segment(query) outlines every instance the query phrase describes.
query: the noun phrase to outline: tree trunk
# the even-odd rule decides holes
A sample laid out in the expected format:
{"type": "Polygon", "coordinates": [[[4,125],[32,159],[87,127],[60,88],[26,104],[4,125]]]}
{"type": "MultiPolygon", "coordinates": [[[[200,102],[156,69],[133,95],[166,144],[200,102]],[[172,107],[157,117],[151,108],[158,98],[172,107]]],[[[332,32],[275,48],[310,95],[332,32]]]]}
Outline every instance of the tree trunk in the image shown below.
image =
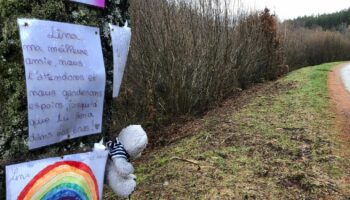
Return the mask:
{"type": "Polygon", "coordinates": [[[112,53],[108,23],[120,25],[124,25],[125,20],[129,19],[128,10],[129,4],[129,0],[106,0],[106,7],[102,9],[65,0],[0,0],[0,156],[0,179],[1,183],[0,188],[0,199],[5,199],[5,166],[9,164],[53,156],[57,156],[90,150],[94,142],[99,141],[102,137],[107,137],[110,129],[112,114],[112,68],[113,64],[112,53]],[[28,135],[27,104],[23,59],[21,45],[16,18],[32,18],[85,25],[100,27],[101,39],[107,78],[106,84],[102,134],[75,139],[63,142],[29,152],[26,142],[28,135]]]}

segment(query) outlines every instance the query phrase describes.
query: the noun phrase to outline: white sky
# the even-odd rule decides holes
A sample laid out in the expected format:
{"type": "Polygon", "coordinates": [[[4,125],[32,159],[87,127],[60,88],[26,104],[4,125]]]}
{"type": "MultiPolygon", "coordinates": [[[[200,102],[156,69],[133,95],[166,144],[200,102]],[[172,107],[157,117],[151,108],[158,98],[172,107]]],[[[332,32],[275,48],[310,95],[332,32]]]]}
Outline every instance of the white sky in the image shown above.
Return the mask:
{"type": "Polygon", "coordinates": [[[266,6],[282,20],[295,18],[299,16],[310,15],[315,14],[315,15],[319,14],[336,12],[345,9],[350,8],[350,0],[240,0],[247,8],[256,9],[264,9],[266,6]]]}

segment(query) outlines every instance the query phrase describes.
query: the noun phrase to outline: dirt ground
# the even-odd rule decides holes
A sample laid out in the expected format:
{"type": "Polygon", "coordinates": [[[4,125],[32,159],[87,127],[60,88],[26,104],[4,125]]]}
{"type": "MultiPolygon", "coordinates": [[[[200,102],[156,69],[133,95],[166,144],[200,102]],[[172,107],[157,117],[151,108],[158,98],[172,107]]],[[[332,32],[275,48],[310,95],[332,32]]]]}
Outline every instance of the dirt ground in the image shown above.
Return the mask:
{"type": "Polygon", "coordinates": [[[340,71],[343,67],[350,63],[343,63],[336,67],[331,71],[329,72],[328,77],[328,86],[331,97],[334,103],[334,109],[337,114],[336,117],[337,128],[339,129],[340,136],[344,144],[343,153],[346,153],[346,156],[350,157],[350,101],[350,94],[345,88],[340,75],[340,71]]]}
{"type": "MultiPolygon", "coordinates": [[[[333,108],[336,113],[336,126],[338,130],[339,136],[341,143],[340,145],[341,147],[337,153],[340,156],[345,158],[350,159],[350,93],[346,90],[341,77],[340,72],[343,67],[350,63],[343,63],[336,67],[331,71],[329,72],[328,77],[328,83],[329,93],[334,104],[333,108]]],[[[350,185],[350,180],[349,176],[342,178],[343,185],[350,185]]]]}

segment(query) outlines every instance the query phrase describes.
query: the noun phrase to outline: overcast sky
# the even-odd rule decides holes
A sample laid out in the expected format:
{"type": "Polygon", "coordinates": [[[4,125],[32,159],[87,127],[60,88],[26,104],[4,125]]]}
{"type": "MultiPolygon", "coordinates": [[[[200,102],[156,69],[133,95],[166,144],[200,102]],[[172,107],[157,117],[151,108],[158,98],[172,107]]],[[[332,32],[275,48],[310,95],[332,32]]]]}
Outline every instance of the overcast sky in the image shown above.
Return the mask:
{"type": "Polygon", "coordinates": [[[271,11],[276,13],[281,20],[290,19],[296,18],[296,17],[300,16],[316,14],[330,13],[338,11],[345,9],[350,8],[350,0],[240,0],[246,6],[252,9],[262,9],[266,7],[270,8],[271,11]]]}

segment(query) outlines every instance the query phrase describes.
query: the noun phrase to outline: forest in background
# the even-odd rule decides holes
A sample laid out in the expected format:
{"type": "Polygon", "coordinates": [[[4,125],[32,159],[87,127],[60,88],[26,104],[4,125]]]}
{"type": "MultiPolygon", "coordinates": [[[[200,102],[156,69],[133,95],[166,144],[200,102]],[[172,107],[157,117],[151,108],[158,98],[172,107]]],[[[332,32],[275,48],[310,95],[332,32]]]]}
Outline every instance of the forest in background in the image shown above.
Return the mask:
{"type": "Polygon", "coordinates": [[[350,59],[350,35],[350,9],[346,9],[332,14],[324,14],[316,16],[306,16],[291,20],[287,20],[280,25],[279,33],[283,34],[285,39],[284,44],[285,61],[293,70],[304,66],[320,64],[326,62],[346,60],[350,59]]]}
{"type": "Polygon", "coordinates": [[[348,27],[350,23],[350,8],[345,8],[345,9],[334,13],[326,14],[315,15],[311,16],[307,16],[299,17],[293,20],[287,20],[288,23],[291,23],[295,25],[302,26],[308,28],[313,28],[320,27],[324,29],[325,30],[331,30],[344,31],[349,28],[348,27]]]}

